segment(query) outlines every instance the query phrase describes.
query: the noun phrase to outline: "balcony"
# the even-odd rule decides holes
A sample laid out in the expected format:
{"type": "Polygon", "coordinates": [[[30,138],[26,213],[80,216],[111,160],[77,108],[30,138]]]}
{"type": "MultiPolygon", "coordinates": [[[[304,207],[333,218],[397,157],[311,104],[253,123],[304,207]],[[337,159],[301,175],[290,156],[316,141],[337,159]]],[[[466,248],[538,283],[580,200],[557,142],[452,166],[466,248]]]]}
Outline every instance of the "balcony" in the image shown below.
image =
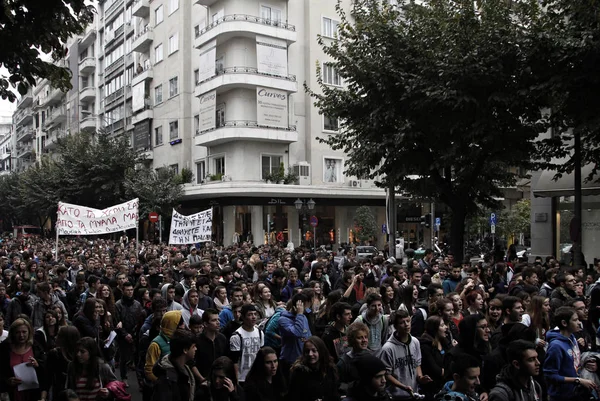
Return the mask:
{"type": "Polygon", "coordinates": [[[57,107],[47,113],[45,123],[45,128],[48,128],[66,121],[67,117],[66,107],[57,107]]]}
{"type": "Polygon", "coordinates": [[[266,36],[286,41],[288,45],[297,41],[297,35],[295,26],[282,21],[278,21],[245,14],[233,14],[224,16],[214,21],[199,32],[194,41],[194,47],[199,48],[217,38],[217,45],[225,42],[234,37],[247,37],[254,38],[258,35],[266,36]]]}
{"type": "Polygon", "coordinates": [[[89,75],[87,74],[93,73],[96,67],[96,59],[93,57],[87,57],[85,58],[79,62],[79,72],[84,75],[89,75]]]}
{"type": "Polygon", "coordinates": [[[110,74],[111,74],[119,69],[123,70],[124,61],[124,57],[123,56],[118,59],[108,66],[106,66],[104,71],[105,75],[105,79],[109,79],[110,74]]]}
{"type": "Polygon", "coordinates": [[[149,48],[153,41],[154,35],[152,28],[147,26],[140,32],[134,36],[132,43],[132,51],[134,52],[143,53],[147,52],[149,48]]]}
{"type": "Polygon", "coordinates": [[[33,149],[33,145],[34,144],[31,143],[24,145],[18,145],[16,149],[17,149],[17,158],[24,158],[28,156],[32,155],[33,149]]]}
{"type": "Polygon", "coordinates": [[[119,1],[118,0],[113,2],[107,9],[105,9],[104,15],[106,22],[110,21],[110,17],[115,13],[119,11],[123,11],[123,5],[124,1],[123,0],[119,1]]]}
{"type": "Polygon", "coordinates": [[[215,146],[230,142],[239,141],[265,142],[285,144],[293,143],[298,141],[298,134],[296,130],[296,126],[291,125],[287,128],[272,127],[260,125],[255,121],[240,120],[242,121],[227,121],[222,125],[210,130],[198,132],[195,137],[195,146],[215,146]]]}
{"type": "Polygon", "coordinates": [[[80,101],[85,102],[89,102],[94,100],[96,96],[96,91],[95,87],[91,86],[86,86],[88,87],[81,88],[80,91],[80,101]]]}
{"type": "Polygon", "coordinates": [[[143,18],[149,16],[150,12],[149,0],[137,0],[133,5],[132,12],[133,16],[139,17],[143,18]]]}
{"type": "Polygon", "coordinates": [[[26,94],[21,97],[17,104],[17,106],[18,108],[31,106],[30,105],[33,103],[33,95],[31,91],[30,89],[26,94]]]}
{"type": "Polygon", "coordinates": [[[17,130],[17,142],[22,142],[27,141],[35,137],[36,133],[34,129],[32,128],[25,128],[21,130],[17,130]]]}
{"type": "Polygon", "coordinates": [[[209,7],[216,3],[216,2],[220,0],[196,0],[195,3],[196,4],[204,6],[209,7]]]}
{"type": "Polygon", "coordinates": [[[132,81],[132,86],[134,86],[141,82],[145,82],[149,81],[153,79],[153,71],[152,66],[148,63],[147,67],[137,70],[134,75],[132,81]]]}
{"type": "Polygon", "coordinates": [[[46,138],[45,145],[45,150],[49,150],[53,149],[57,147],[58,141],[59,139],[65,137],[67,134],[67,130],[56,129],[54,130],[49,132],[46,138]]]}
{"type": "Polygon", "coordinates": [[[149,101],[149,99],[146,99],[146,103],[145,107],[141,110],[136,111],[133,113],[135,113],[132,117],[132,124],[136,124],[144,120],[151,119],[153,119],[153,108],[149,101]]]}
{"type": "Polygon", "coordinates": [[[96,130],[96,117],[90,115],[80,120],[79,127],[80,131],[85,131],[83,130],[92,131],[96,130]]]}
{"type": "Polygon", "coordinates": [[[27,107],[27,108],[18,109],[15,113],[15,118],[14,120],[16,125],[26,125],[33,120],[32,108],[27,107]]]}
{"type": "Polygon", "coordinates": [[[251,89],[260,86],[282,90],[291,93],[297,92],[297,83],[295,75],[281,76],[259,72],[257,68],[249,67],[229,67],[231,68],[217,69],[216,75],[198,83],[194,93],[196,97],[213,90],[217,90],[217,93],[224,92],[233,88],[247,88],[251,89]]]}
{"type": "Polygon", "coordinates": [[[92,29],[87,30],[84,35],[79,44],[79,47],[80,51],[81,51],[91,45],[95,41],[97,33],[96,29],[90,28],[92,29]]]}
{"type": "Polygon", "coordinates": [[[52,105],[60,103],[64,94],[61,90],[54,88],[50,88],[50,91],[48,95],[45,100],[45,104],[48,105],[52,105]]]}

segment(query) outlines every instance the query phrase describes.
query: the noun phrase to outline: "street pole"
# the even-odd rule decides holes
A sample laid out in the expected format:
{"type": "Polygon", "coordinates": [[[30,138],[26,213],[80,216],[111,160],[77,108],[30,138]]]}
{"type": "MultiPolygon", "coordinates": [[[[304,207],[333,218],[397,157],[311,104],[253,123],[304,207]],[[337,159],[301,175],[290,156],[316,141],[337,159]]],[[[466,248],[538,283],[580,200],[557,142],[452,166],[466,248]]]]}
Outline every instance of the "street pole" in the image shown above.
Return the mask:
{"type": "MultiPolygon", "coordinates": [[[[393,183],[389,183],[388,191],[387,192],[389,209],[388,212],[389,219],[388,226],[389,231],[388,250],[388,257],[396,257],[395,249],[396,247],[396,214],[395,191],[395,186],[393,183]]],[[[400,265],[402,262],[400,260],[400,265]]]]}
{"type": "Polygon", "coordinates": [[[159,215],[159,243],[162,243],[162,215],[159,215]]]}
{"type": "Polygon", "coordinates": [[[574,217],[571,222],[570,232],[573,243],[572,247],[573,251],[573,266],[587,269],[587,266],[583,266],[582,243],[582,189],[581,166],[581,138],[579,130],[576,128],[573,130],[574,134],[574,212],[574,217]]]}
{"type": "Polygon", "coordinates": [[[56,231],[56,241],[55,256],[55,260],[58,261],[59,245],[59,232],[58,227],[55,227],[56,231]]]}
{"type": "Polygon", "coordinates": [[[317,244],[316,243],[316,226],[313,226],[313,236],[314,252],[316,253],[317,244]]]}
{"type": "Polygon", "coordinates": [[[434,249],[435,241],[435,234],[436,230],[435,223],[435,203],[433,200],[430,204],[431,214],[430,218],[431,236],[431,249],[434,249]]]}

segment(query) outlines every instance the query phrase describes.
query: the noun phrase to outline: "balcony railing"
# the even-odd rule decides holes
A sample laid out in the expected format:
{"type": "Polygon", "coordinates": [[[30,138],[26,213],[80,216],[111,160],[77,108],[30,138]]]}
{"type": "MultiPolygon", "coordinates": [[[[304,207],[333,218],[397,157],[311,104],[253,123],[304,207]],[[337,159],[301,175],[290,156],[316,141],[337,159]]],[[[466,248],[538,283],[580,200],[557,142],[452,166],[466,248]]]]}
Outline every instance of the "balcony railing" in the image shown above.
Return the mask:
{"type": "Polygon", "coordinates": [[[111,64],[109,66],[105,67],[105,75],[106,77],[118,69],[118,68],[123,67],[124,63],[124,56],[122,56],[111,64]]]}
{"type": "Polygon", "coordinates": [[[257,68],[251,67],[230,67],[226,68],[216,68],[215,71],[216,75],[201,81],[197,82],[196,85],[199,85],[203,83],[211,80],[220,75],[231,74],[251,74],[283,79],[291,81],[296,81],[296,75],[292,75],[292,74],[285,76],[260,72],[259,72],[257,68]]]}
{"type": "Polygon", "coordinates": [[[283,127],[278,127],[258,124],[258,121],[246,120],[229,120],[231,121],[217,122],[217,123],[215,128],[204,130],[196,130],[196,135],[201,135],[205,133],[210,132],[222,128],[245,128],[268,129],[273,129],[278,130],[295,132],[298,128],[294,125],[289,125],[287,128],[283,127]]]}
{"type": "Polygon", "coordinates": [[[140,37],[148,32],[152,31],[152,27],[151,27],[148,25],[146,25],[143,29],[142,31],[138,32],[139,33],[135,35],[132,40],[132,44],[134,42],[140,37]]]}
{"type": "Polygon", "coordinates": [[[265,25],[273,26],[282,28],[291,31],[296,31],[295,26],[286,22],[269,19],[264,18],[250,15],[240,14],[234,14],[221,17],[211,23],[197,33],[196,38],[207,32],[212,29],[221,24],[225,22],[234,21],[245,21],[265,25]]]}

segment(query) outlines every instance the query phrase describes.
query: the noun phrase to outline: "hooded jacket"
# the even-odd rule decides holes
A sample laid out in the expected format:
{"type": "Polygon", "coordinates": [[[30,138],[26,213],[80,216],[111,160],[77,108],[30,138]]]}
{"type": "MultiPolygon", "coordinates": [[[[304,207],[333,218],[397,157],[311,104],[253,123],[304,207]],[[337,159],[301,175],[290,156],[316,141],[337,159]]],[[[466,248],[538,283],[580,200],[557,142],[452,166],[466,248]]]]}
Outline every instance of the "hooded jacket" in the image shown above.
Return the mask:
{"type": "Polygon", "coordinates": [[[225,305],[219,314],[219,317],[220,327],[222,331],[228,323],[234,319],[233,311],[232,310],[230,305],[226,306],[225,305]]]}
{"type": "Polygon", "coordinates": [[[173,401],[193,401],[195,393],[195,378],[190,368],[186,364],[181,368],[174,365],[171,361],[168,355],[164,355],[160,360],[152,369],[153,373],[157,378],[156,384],[153,390],[152,401],[159,401],[168,400],[173,401]]]}
{"type": "Polygon", "coordinates": [[[529,384],[526,388],[516,379],[516,371],[512,365],[508,365],[503,368],[501,372],[496,378],[497,382],[496,386],[492,388],[489,394],[489,401],[538,401],[542,399],[542,393],[541,386],[534,380],[530,376],[529,384]]]}
{"type": "Polygon", "coordinates": [[[167,311],[164,315],[161,321],[161,327],[160,334],[153,340],[148,349],[146,355],[146,363],[144,369],[146,376],[146,378],[152,382],[156,382],[157,378],[153,373],[153,367],[160,358],[169,354],[170,350],[169,342],[171,337],[177,328],[182,318],[181,311],[167,311]]]}
{"type": "Polygon", "coordinates": [[[454,381],[448,381],[444,386],[441,391],[433,398],[437,401],[479,401],[479,394],[467,394],[452,390],[452,386],[454,385],[454,381]]]}
{"type": "Polygon", "coordinates": [[[379,351],[385,341],[387,334],[389,324],[389,320],[383,315],[379,314],[370,320],[367,316],[368,311],[364,311],[361,315],[356,318],[355,322],[359,322],[363,323],[368,326],[369,330],[369,343],[368,348],[373,351],[379,351]]]}
{"type": "Polygon", "coordinates": [[[575,384],[570,384],[564,383],[565,377],[578,377],[576,366],[580,359],[580,352],[575,338],[572,334],[568,337],[561,334],[560,331],[555,329],[548,332],[546,336],[548,347],[545,360],[543,366],[543,371],[548,383],[548,395],[554,399],[568,399],[572,398],[575,388],[575,384]]]}
{"type": "Polygon", "coordinates": [[[285,311],[281,313],[278,323],[282,346],[280,358],[291,364],[302,354],[303,345],[305,340],[311,336],[311,331],[309,327],[308,320],[304,314],[294,314],[288,311],[285,311]]]}
{"type": "Polygon", "coordinates": [[[418,339],[409,335],[409,339],[408,343],[403,343],[393,334],[383,346],[378,356],[386,364],[387,373],[392,375],[400,382],[410,386],[414,389],[418,388],[416,368],[421,365],[422,356],[420,347],[420,343],[418,339]]]}
{"type": "Polygon", "coordinates": [[[303,287],[303,286],[302,282],[298,279],[298,281],[297,279],[293,285],[289,279],[287,283],[281,292],[281,298],[280,298],[282,302],[287,302],[293,296],[295,288],[299,288],[303,287]]]}
{"type": "Polygon", "coordinates": [[[192,308],[189,302],[189,291],[186,291],[182,299],[182,305],[183,309],[181,310],[181,314],[186,328],[189,328],[189,320],[192,315],[197,315],[201,317],[204,311],[196,306],[196,308],[192,308]]]}
{"type": "MultiPolygon", "coordinates": [[[[167,311],[181,310],[183,309],[182,305],[177,302],[173,300],[174,301],[168,302],[167,303],[167,311]]],[[[167,283],[162,286],[161,290],[161,294],[163,298],[163,299],[168,300],[167,296],[168,288],[170,284],[167,283]]]]}
{"type": "Polygon", "coordinates": [[[68,314],[64,305],[56,294],[52,293],[51,296],[51,301],[49,305],[45,304],[44,300],[38,297],[33,304],[31,318],[34,329],[35,330],[43,326],[45,312],[55,306],[60,307],[63,313],[63,316],[67,316],[68,314]]]}

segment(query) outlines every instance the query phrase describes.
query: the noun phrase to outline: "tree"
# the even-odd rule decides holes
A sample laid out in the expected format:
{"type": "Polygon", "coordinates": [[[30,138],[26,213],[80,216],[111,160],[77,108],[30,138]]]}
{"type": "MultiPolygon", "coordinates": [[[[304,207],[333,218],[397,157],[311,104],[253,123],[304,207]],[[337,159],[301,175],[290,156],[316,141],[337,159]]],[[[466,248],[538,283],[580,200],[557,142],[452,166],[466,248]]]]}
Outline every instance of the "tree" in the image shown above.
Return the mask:
{"type": "Polygon", "coordinates": [[[531,225],[531,202],[527,199],[523,199],[516,203],[512,209],[501,213],[498,220],[499,232],[508,238],[512,237],[522,242],[521,237],[523,235],[529,234],[531,225]]]}
{"type": "Polygon", "coordinates": [[[165,216],[170,216],[173,208],[177,206],[183,194],[183,181],[181,176],[175,173],[172,169],[165,167],[156,170],[150,167],[142,167],[144,168],[132,169],[127,172],[125,183],[126,192],[130,198],[139,197],[140,201],[139,208],[139,212],[140,218],[145,218],[149,213],[153,211],[165,216]]]}
{"type": "Polygon", "coordinates": [[[125,136],[115,137],[100,133],[93,135],[89,133],[81,133],[59,138],[57,151],[60,157],[58,164],[60,180],[62,191],[62,201],[84,205],[100,209],[123,202],[127,200],[125,185],[126,173],[144,161],[140,152],[133,150],[129,145],[128,140],[125,136]]]}
{"type": "Polygon", "coordinates": [[[325,53],[333,60],[331,64],[344,80],[345,88],[330,87],[318,78],[319,93],[307,87],[321,113],[340,120],[340,133],[319,139],[336,150],[343,150],[347,155],[345,166],[347,175],[374,178],[382,187],[390,185],[418,196],[446,204],[451,211],[451,247],[457,260],[462,260],[465,218],[482,207],[498,209],[501,187],[513,185],[517,179],[514,167],[532,168],[531,156],[536,153],[534,141],[545,126],[541,113],[542,99],[532,85],[537,81],[530,68],[532,43],[530,25],[536,19],[539,8],[536,1],[508,2],[501,0],[481,0],[475,10],[473,1],[425,0],[418,5],[407,0],[396,6],[376,0],[355,0],[348,14],[337,4],[340,21],[336,40],[318,39],[325,53]]]}
{"type": "Polygon", "coordinates": [[[71,72],[66,68],[44,61],[40,57],[40,53],[51,54],[54,61],[62,59],[66,53],[65,45],[71,36],[84,32],[87,25],[93,21],[94,8],[84,0],[12,0],[3,2],[0,18],[0,41],[2,45],[0,49],[0,64],[7,68],[9,77],[0,76],[0,96],[12,102],[16,101],[16,95],[11,89],[16,88],[21,95],[25,94],[30,87],[35,85],[37,78],[47,78],[53,86],[64,91],[71,88],[71,72]]]}
{"type": "Polygon", "coordinates": [[[371,210],[368,206],[362,206],[356,209],[354,220],[355,230],[355,237],[358,241],[362,243],[366,242],[370,240],[377,235],[378,230],[377,224],[374,216],[371,210]]]}
{"type": "Polygon", "coordinates": [[[20,174],[19,179],[18,192],[20,196],[25,202],[21,202],[21,215],[25,215],[27,220],[32,221],[37,220],[37,225],[43,226],[46,222],[55,213],[58,203],[62,199],[64,187],[61,186],[59,167],[55,161],[49,158],[45,157],[37,164],[32,166],[20,174]]]}

